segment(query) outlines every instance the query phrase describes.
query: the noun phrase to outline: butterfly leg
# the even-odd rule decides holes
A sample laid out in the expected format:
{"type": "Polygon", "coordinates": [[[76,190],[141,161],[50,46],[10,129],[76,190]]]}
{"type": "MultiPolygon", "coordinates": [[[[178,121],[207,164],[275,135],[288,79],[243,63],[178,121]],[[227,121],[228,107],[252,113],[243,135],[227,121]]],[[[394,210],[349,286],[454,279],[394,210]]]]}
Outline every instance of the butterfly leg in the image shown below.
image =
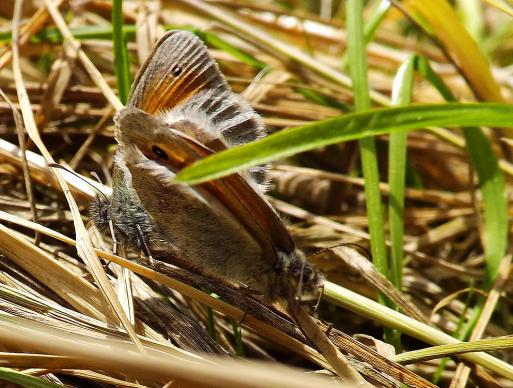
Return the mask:
{"type": "Polygon", "coordinates": [[[118,248],[119,244],[116,237],[114,230],[113,222],[112,219],[109,219],[109,222],[108,222],[112,240],[113,240],[113,246],[112,250],[114,255],[117,255],[118,248]]]}
{"type": "Polygon", "coordinates": [[[325,289],[324,284],[323,284],[319,287],[321,291],[320,292],[316,303],[313,310],[314,314],[316,314],[317,313],[321,302],[324,295],[325,289]]]}
{"type": "Polygon", "coordinates": [[[140,226],[141,225],[136,224],[136,227],[139,235],[140,241],[143,247],[143,250],[145,254],[148,258],[150,266],[153,267],[155,266],[155,261],[150,251],[148,246],[144,235],[140,226]]]}
{"type": "Polygon", "coordinates": [[[248,310],[247,307],[244,311],[243,315],[242,316],[237,323],[239,327],[240,326],[241,326],[246,318],[248,314],[248,310]]]}
{"type": "Polygon", "coordinates": [[[333,329],[333,324],[331,323],[327,323],[327,325],[325,334],[328,338],[330,334],[332,329],[333,329]]]}
{"type": "Polygon", "coordinates": [[[301,265],[300,277],[299,279],[297,293],[294,299],[295,299],[295,302],[299,304],[301,301],[302,294],[302,290],[303,282],[304,272],[306,261],[303,261],[301,265]]]}

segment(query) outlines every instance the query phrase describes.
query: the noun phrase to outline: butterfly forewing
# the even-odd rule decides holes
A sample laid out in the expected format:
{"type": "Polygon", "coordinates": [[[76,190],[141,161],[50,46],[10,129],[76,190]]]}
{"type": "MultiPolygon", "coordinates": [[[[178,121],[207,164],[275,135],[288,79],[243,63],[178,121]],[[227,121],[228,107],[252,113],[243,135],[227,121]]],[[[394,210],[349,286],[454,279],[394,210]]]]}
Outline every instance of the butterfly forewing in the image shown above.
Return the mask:
{"type": "Polygon", "coordinates": [[[216,63],[211,59],[206,47],[196,36],[186,31],[171,31],[160,40],[140,70],[133,86],[129,101],[129,105],[136,107],[151,114],[168,109],[172,109],[185,102],[203,90],[212,89],[220,91],[230,90],[216,63]]]}
{"type": "MultiPolygon", "coordinates": [[[[265,136],[265,130],[261,119],[247,103],[231,91],[216,63],[211,57],[204,43],[193,34],[187,31],[171,31],[161,38],[151,54],[141,68],[133,85],[128,105],[142,110],[150,114],[163,114],[170,127],[175,122],[181,122],[180,127],[183,128],[184,119],[191,120],[194,127],[203,127],[204,131],[214,131],[206,137],[216,137],[228,147],[253,141],[265,136]]],[[[265,167],[257,167],[250,170],[254,180],[261,185],[260,189],[266,189],[265,167]]]]}

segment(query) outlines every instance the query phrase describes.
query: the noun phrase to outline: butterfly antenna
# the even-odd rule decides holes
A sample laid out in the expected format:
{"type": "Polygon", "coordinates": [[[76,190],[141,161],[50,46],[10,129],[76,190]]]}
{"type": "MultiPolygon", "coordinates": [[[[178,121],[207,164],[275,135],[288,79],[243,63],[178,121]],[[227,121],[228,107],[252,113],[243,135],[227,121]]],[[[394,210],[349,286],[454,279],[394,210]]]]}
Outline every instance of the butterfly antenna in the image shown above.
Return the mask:
{"type": "Polygon", "coordinates": [[[355,243],[341,243],[328,247],[320,249],[317,251],[308,256],[308,260],[318,255],[327,251],[330,251],[335,248],[340,247],[346,246],[351,247],[356,247],[363,251],[364,252],[366,257],[370,259],[372,256],[369,250],[365,247],[359,244],[355,243]]]}
{"type": "Polygon", "coordinates": [[[241,326],[244,322],[248,314],[248,308],[246,307],[242,316],[237,323],[238,326],[241,326]]]}
{"type": "Polygon", "coordinates": [[[329,337],[333,328],[333,324],[331,323],[327,323],[326,326],[327,326],[325,334],[328,338],[329,337]]]}
{"type": "MultiPolygon", "coordinates": [[[[103,187],[104,185],[101,179],[98,174],[94,171],[90,171],[90,175],[103,187]]],[[[106,194],[102,191],[98,189],[96,190],[100,192],[101,192],[105,199],[108,199],[106,194]]]]}
{"type": "MultiPolygon", "coordinates": [[[[337,247],[346,246],[351,246],[356,247],[365,252],[365,256],[370,260],[372,256],[367,248],[359,244],[355,243],[341,243],[325,248],[319,250],[308,256],[308,260],[324,252],[329,251],[337,247]]],[[[322,289],[315,305],[313,309],[314,313],[317,312],[321,302],[324,295],[325,290],[324,283],[318,288],[322,289]]]]}
{"type": "MultiPolygon", "coordinates": [[[[108,202],[108,199],[105,193],[104,193],[98,188],[89,182],[83,177],[81,176],[77,173],[59,164],[55,163],[49,163],[48,166],[54,168],[59,168],[71,174],[80,179],[87,184],[92,188],[98,193],[101,194],[108,202]]],[[[97,178],[98,176],[94,173],[90,173],[93,177],[97,178]]],[[[102,182],[98,180],[101,185],[103,183],[102,182]]]]}
{"type": "Polygon", "coordinates": [[[136,224],[136,228],[139,235],[140,240],[143,247],[143,249],[149,260],[151,266],[153,267],[155,266],[155,262],[150,250],[147,244],[146,239],[143,233],[142,229],[139,224],[136,224]]]}
{"type": "Polygon", "coordinates": [[[111,219],[110,218],[108,222],[110,233],[111,233],[111,237],[113,241],[113,248],[112,250],[114,255],[117,255],[119,243],[116,237],[114,229],[113,220],[111,219]]]}

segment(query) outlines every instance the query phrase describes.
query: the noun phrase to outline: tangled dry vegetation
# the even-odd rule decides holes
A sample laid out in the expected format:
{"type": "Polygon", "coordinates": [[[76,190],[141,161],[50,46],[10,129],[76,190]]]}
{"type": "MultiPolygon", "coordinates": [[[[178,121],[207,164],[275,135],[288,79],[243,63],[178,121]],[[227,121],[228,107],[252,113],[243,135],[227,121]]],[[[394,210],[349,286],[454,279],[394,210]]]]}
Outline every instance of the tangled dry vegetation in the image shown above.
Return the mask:
{"type": "MultiPolygon", "coordinates": [[[[113,241],[100,235],[89,222],[88,204],[96,194],[91,185],[109,195],[114,149],[113,115],[122,106],[116,94],[111,18],[113,2],[100,0],[0,1],[0,285],[0,379],[28,386],[174,386],[305,387],[339,385],[328,364],[283,312],[267,307],[232,287],[168,266],[151,269],[109,253],[113,241]],[[47,164],[52,160],[85,177],[88,183],[47,164]],[[19,21],[14,16],[15,4],[22,5],[19,21]],[[19,30],[18,44],[13,44],[11,31],[19,30]],[[91,177],[91,170],[97,173],[104,187],[91,177]],[[127,321],[120,323],[119,311],[123,311],[127,321]]],[[[346,142],[308,151],[272,164],[271,202],[287,220],[296,243],[331,281],[320,306],[319,323],[357,371],[375,386],[513,386],[511,340],[513,299],[509,249],[495,262],[496,276],[486,282],[487,246],[507,225],[507,216],[486,212],[495,203],[482,192],[485,183],[470,161],[461,129],[433,128],[409,132],[404,219],[404,257],[401,291],[370,264],[366,250],[370,249],[367,211],[358,142],[346,142]],[[391,311],[374,302],[383,291],[396,307],[391,311]],[[463,347],[455,338],[473,341],[474,348],[463,347]],[[454,347],[429,348],[446,343],[454,347]],[[469,351],[492,351],[487,355],[469,351]],[[410,352],[427,348],[424,354],[410,352]]],[[[257,109],[271,133],[354,112],[355,103],[349,75],[344,1],[131,1],[124,1],[122,17],[132,77],[165,29],[190,28],[205,40],[232,87],[257,109]]],[[[454,7],[442,0],[430,1],[432,14],[423,14],[422,1],[369,1],[365,3],[366,32],[374,19],[375,29],[367,46],[369,89],[373,107],[391,105],[392,87],[399,68],[414,53],[426,60],[459,101],[512,101],[511,39],[513,20],[504,2],[457,1],[454,7]],[[490,68],[481,63],[477,50],[490,60],[490,68]],[[467,35],[457,28],[466,25],[467,35]]],[[[493,186],[509,197],[511,190],[511,130],[486,130],[507,185],[493,186]]],[[[376,137],[383,204],[387,204],[392,188],[387,182],[388,134],[376,137]]],[[[413,103],[445,102],[427,78],[418,76],[413,80],[413,103]]],[[[128,259],[137,259],[137,252],[124,252],[128,259]]],[[[388,222],[381,228],[388,234],[388,222]]]]}

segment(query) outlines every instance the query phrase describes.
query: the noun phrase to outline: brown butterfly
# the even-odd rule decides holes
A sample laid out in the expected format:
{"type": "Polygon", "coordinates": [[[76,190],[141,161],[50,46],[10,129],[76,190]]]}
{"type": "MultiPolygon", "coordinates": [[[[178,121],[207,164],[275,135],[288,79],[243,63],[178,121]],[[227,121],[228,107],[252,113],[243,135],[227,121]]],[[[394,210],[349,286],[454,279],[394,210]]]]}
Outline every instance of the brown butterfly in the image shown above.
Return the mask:
{"type": "Polygon", "coordinates": [[[171,31],[158,42],[154,50],[140,70],[132,88],[128,104],[116,118],[116,139],[119,144],[115,160],[113,196],[108,200],[98,198],[91,206],[91,213],[99,229],[106,234],[112,232],[119,242],[140,249],[147,245],[153,257],[219,280],[241,283],[262,294],[270,301],[293,298],[300,286],[304,292],[314,292],[321,282],[321,277],[296,248],[284,224],[263,195],[266,187],[265,168],[261,167],[195,186],[174,182],[175,174],[183,168],[216,152],[263,137],[266,133],[261,119],[248,104],[232,92],[214,60],[210,57],[206,47],[194,34],[184,31],[171,31]]]}

